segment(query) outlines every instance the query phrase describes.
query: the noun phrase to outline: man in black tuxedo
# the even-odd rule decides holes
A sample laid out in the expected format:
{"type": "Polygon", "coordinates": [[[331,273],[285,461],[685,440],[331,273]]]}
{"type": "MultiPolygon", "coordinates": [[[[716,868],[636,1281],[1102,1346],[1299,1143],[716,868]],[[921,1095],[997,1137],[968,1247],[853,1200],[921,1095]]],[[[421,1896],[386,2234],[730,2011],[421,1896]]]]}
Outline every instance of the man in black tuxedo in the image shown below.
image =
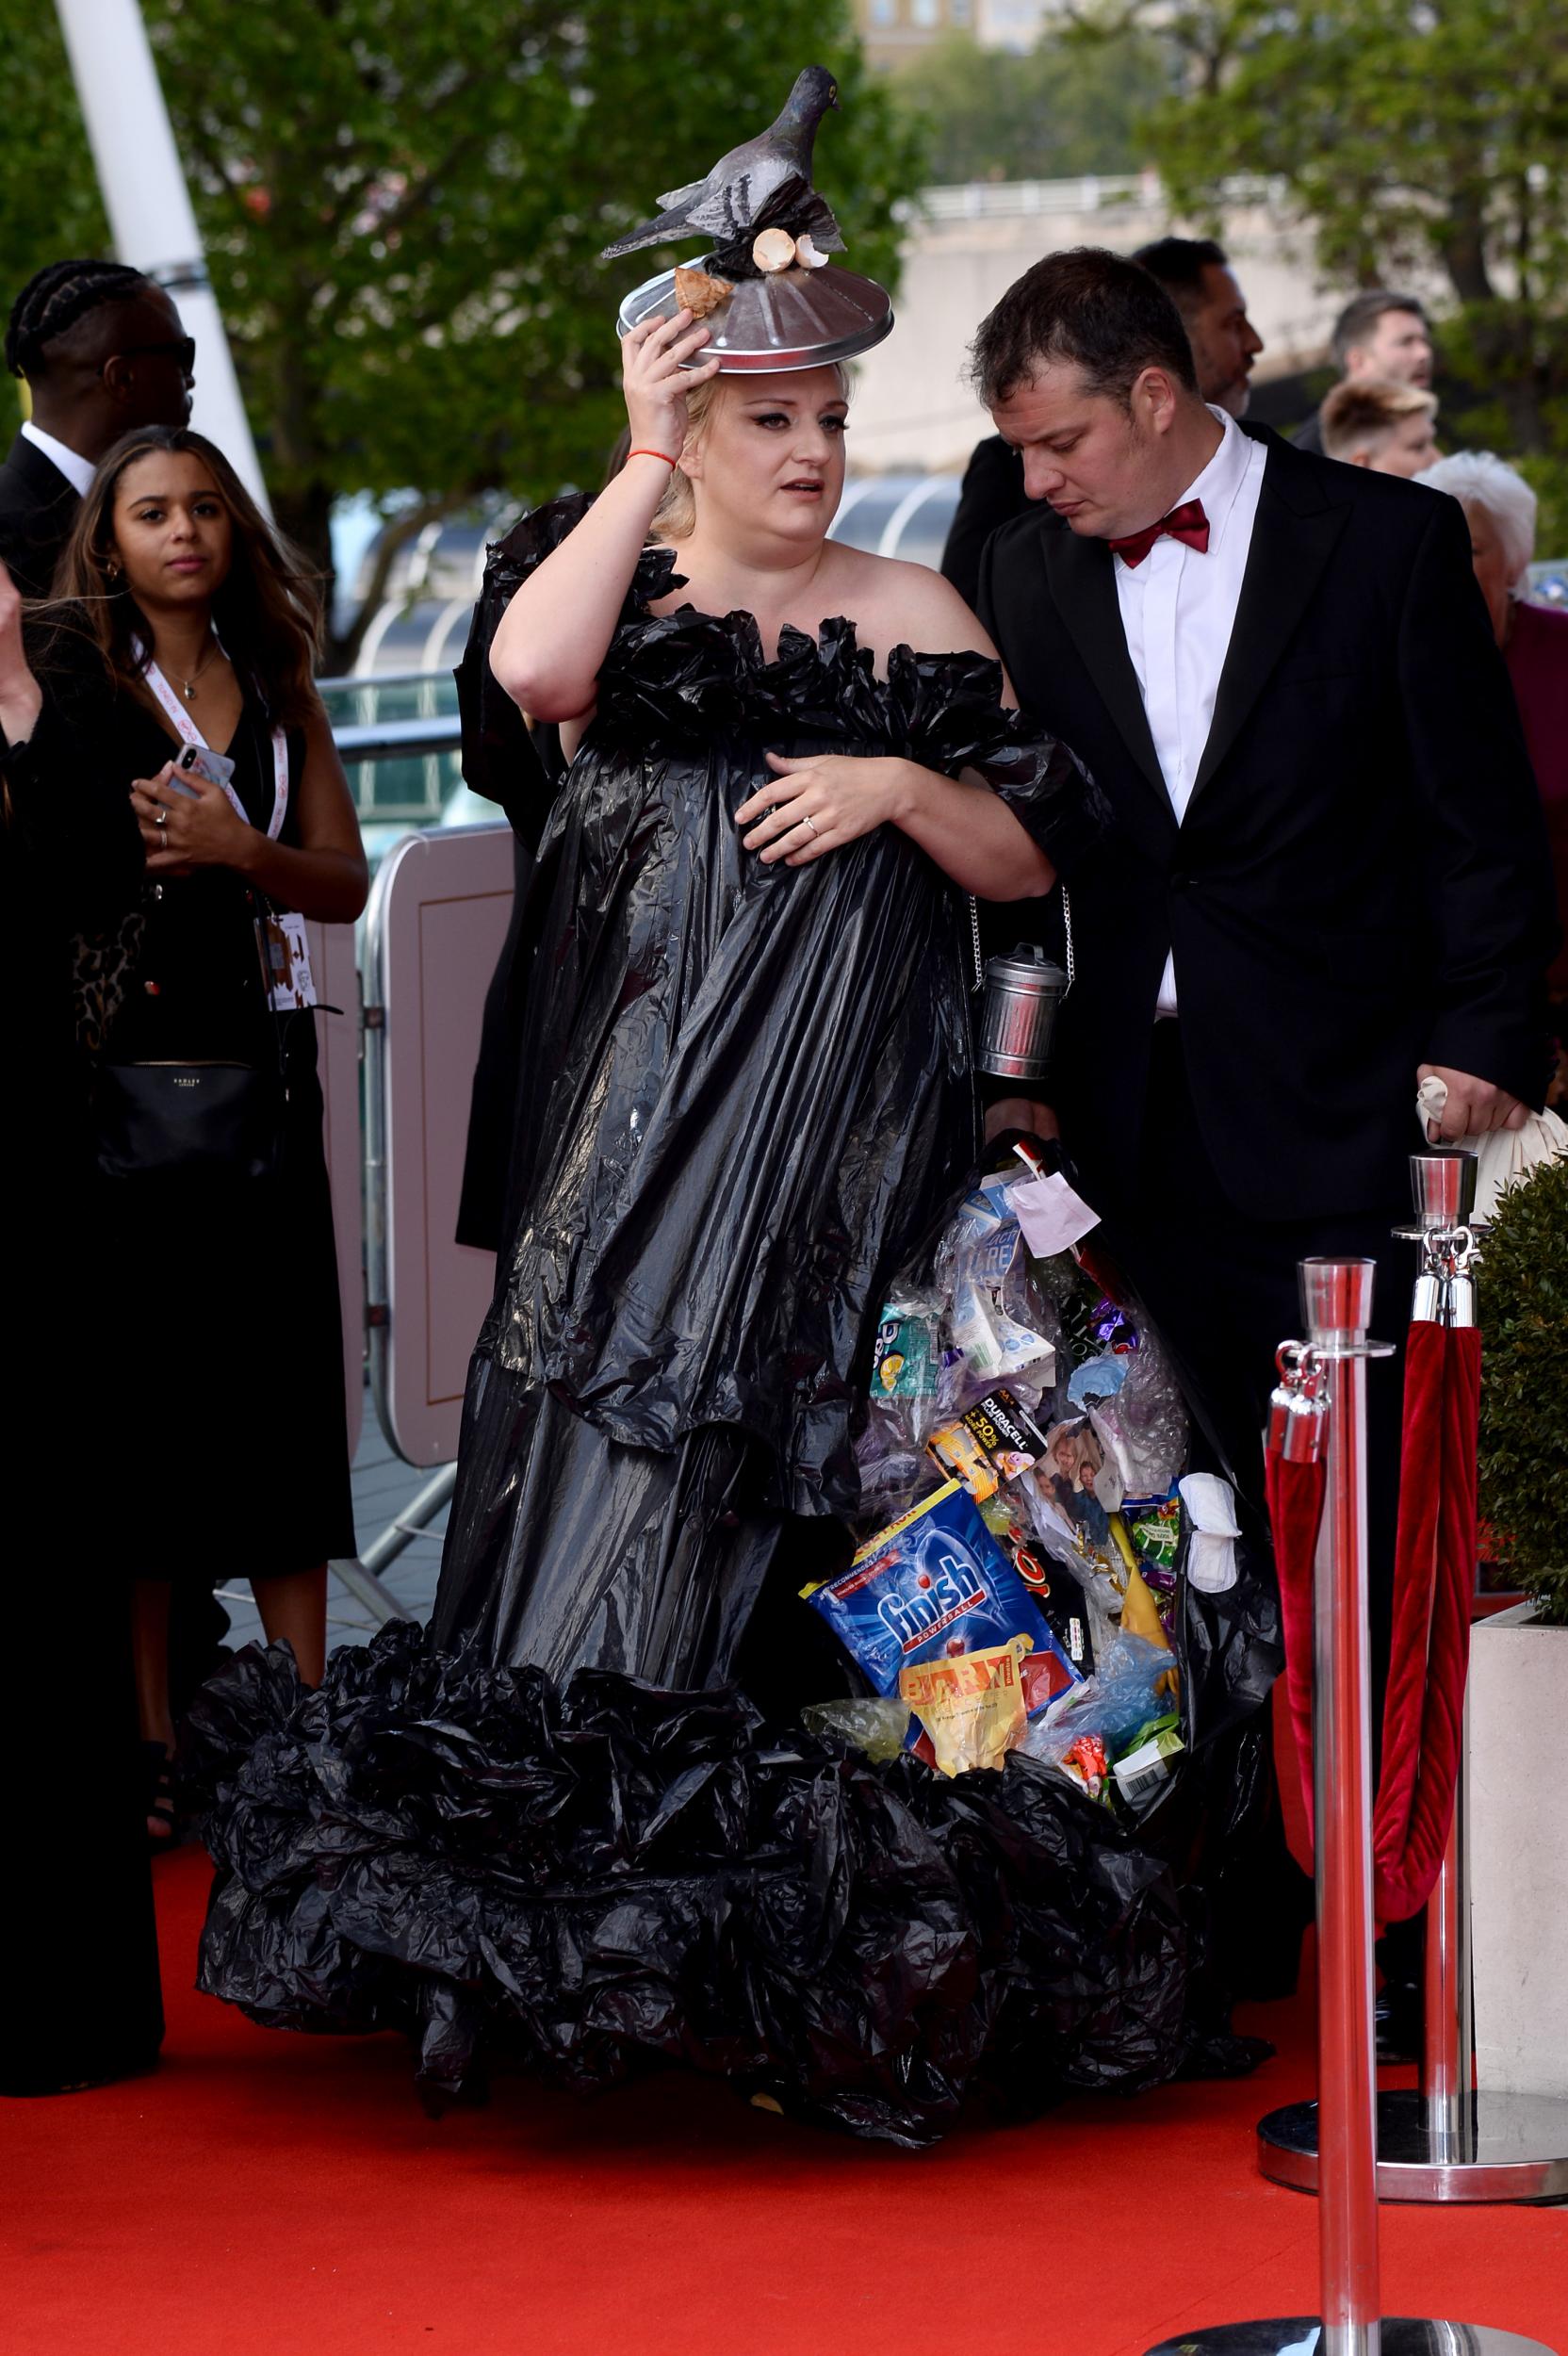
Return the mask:
{"type": "MultiPolygon", "coordinates": [[[[1148,273],[1113,254],[1084,248],[1037,264],[983,322],[974,348],[974,381],[1002,435],[1019,451],[1032,508],[990,537],[980,565],[979,607],[1026,710],[1073,747],[1110,799],[1119,824],[1069,884],[1077,978],[1061,1009],[1053,1108],[996,1104],[992,1126],[1059,1127],[1112,1245],[1174,1351],[1203,1420],[1196,1452],[1237,1483],[1245,1530],[1264,1536],[1261,1433],[1277,1343],[1300,1330],[1297,1263],[1314,1252],[1377,1260],[1376,1331],[1397,1339],[1407,1322],[1413,1257],[1389,1232],[1410,1216],[1407,1155],[1421,1143],[1413,1105],[1419,1076],[1437,1071],[1448,1084],[1447,1139],[1521,1123],[1546,1077],[1541,979],[1555,933],[1543,824],[1511,695],[1474,581],[1462,510],[1415,484],[1315,458],[1201,401],[1181,317],[1148,273]]],[[[1290,1971],[1297,1899],[1266,1816],[1235,1823],[1213,1917],[1221,1968],[1242,1992],[1276,1993],[1290,1971]]],[[[1388,1653],[1402,1376],[1395,1361],[1369,1368],[1368,1489],[1374,1672],[1380,1692],[1388,1653]]],[[[1390,2019],[1413,2014],[1414,1960],[1408,1939],[1388,1951],[1390,2019]]],[[[993,945],[1012,945],[1021,911],[994,911],[993,945]]]]}
{"type": "MultiPolygon", "coordinates": [[[[1541,977],[1554,933],[1542,821],[1506,673],[1492,643],[1459,504],[1396,479],[1314,459],[1202,402],[1180,316],[1144,270],[1106,251],[1051,255],[1020,280],[980,327],[974,381],[1001,433],[1020,452],[1033,509],[993,535],[981,562],[980,608],[1026,710],[1074,747],[1115,806],[1115,834],[1070,886],[1078,978],[1062,1009],[1054,1109],[1086,1186],[1206,1410],[1212,1440],[1256,1512],[1261,1500],[1261,1427],[1276,1343],[1298,1329],[1296,1262],[1314,1252],[1379,1259],[1378,1327],[1401,1333],[1414,1265],[1388,1230],[1409,1215],[1407,1155],[1421,1143],[1413,1110],[1418,1077],[1437,1071],[1449,1087],[1446,1138],[1521,1124],[1545,1081],[1541,977]]],[[[1374,1637],[1383,1644],[1397,1464],[1398,1374],[1373,1369],[1374,1637]]]]}
{"type": "Polygon", "coordinates": [[[46,597],[79,504],[102,456],[124,432],[148,424],[182,426],[188,422],[195,353],[170,296],[137,270],[98,260],[67,260],[48,266],[27,283],[12,306],[5,341],[6,367],[28,384],[32,409],[0,470],[0,556],[24,597],[46,597]]]}

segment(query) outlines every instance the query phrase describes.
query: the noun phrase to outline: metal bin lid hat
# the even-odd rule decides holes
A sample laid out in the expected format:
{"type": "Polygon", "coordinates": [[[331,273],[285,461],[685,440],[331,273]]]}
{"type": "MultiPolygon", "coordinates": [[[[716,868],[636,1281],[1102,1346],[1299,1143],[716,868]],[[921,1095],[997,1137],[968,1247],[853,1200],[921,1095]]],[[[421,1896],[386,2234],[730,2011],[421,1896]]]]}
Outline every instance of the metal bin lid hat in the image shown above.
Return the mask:
{"type": "Polygon", "coordinates": [[[621,336],[651,316],[670,318],[683,305],[710,323],[710,340],[688,365],[720,356],[721,373],[780,372],[843,361],[880,343],[894,324],[890,299],[879,284],[828,261],[828,254],[843,251],[843,240],[830,207],[811,184],[811,159],[816,128],[825,111],[839,103],[835,77],[823,67],[808,66],[798,74],[783,110],[770,128],[722,155],[703,178],[661,196],[659,215],[603,251],[609,261],[642,248],[705,234],[712,241],[706,254],[637,286],[620,305],[616,326],[621,336]]]}

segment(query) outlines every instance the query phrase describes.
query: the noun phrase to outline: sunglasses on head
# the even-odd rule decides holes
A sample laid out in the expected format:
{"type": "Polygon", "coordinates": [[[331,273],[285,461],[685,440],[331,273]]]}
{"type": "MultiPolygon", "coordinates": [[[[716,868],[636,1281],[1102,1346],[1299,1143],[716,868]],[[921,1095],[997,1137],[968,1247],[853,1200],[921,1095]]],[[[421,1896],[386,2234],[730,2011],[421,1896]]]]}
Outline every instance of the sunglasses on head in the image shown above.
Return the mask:
{"type": "Polygon", "coordinates": [[[114,357],[170,355],[175,356],[181,374],[188,378],[193,376],[196,352],[195,337],[187,335],[178,338],[151,342],[126,348],[114,357]]]}

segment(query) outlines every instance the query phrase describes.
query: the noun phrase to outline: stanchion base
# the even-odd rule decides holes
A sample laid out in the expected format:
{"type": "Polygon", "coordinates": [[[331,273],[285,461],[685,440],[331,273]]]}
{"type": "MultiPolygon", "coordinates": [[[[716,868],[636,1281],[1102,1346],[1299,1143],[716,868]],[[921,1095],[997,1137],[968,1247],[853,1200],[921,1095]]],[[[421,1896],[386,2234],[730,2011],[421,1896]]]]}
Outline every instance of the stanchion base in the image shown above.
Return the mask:
{"type": "MultiPolygon", "coordinates": [[[[1219,2325],[1184,2332],[1146,2351],[1146,2356],[1320,2356],[1321,2326],[1318,2318],[1299,2316],[1219,2325]]],[[[1394,2316],[1380,2320],[1380,2356],[1556,2356],[1544,2344],[1489,2327],[1394,2316]]]]}
{"type": "MultiPolygon", "coordinates": [[[[1568,2101],[1520,2094],[1478,2091],[1472,2098],[1473,2134],[1464,2139],[1462,2157],[1446,2155],[1427,2133],[1420,2095],[1413,2090],[1380,2093],[1377,2102],[1378,2154],[1377,2187],[1380,2200],[1421,2203],[1531,2202],[1568,2199],[1568,2101]]],[[[1293,2189],[1317,2191],[1317,2103],[1311,2102],[1282,2107],[1267,2115],[1258,2126],[1258,2164],[1264,2175],[1293,2189]]]]}

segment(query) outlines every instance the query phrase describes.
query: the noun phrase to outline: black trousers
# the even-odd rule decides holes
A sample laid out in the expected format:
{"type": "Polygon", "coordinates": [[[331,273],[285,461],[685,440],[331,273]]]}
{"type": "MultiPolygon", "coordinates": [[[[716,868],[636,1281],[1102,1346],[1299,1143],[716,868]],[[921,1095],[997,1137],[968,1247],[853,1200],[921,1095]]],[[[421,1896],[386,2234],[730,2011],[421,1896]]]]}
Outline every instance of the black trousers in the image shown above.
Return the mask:
{"type": "Polygon", "coordinates": [[[1108,1241],[1168,1342],[1206,1428],[1194,1434],[1194,1463],[1233,1480],[1252,1529],[1266,1535],[1262,1436],[1279,1342],[1304,1334],[1297,1267],[1308,1255],[1364,1257],[1376,1261],[1372,1333],[1399,1346],[1396,1357],[1369,1363],[1367,1383],[1367,1489],[1375,1727],[1386,1677],[1398,1483],[1404,1343],[1416,1261],[1412,1245],[1394,1239],[1391,1230],[1412,1217],[1408,1199],[1368,1210],[1299,1220],[1261,1221],[1239,1211],[1227,1198],[1193,1113],[1178,1020],[1158,1022],[1141,1151],[1129,1199],[1106,1222],[1108,1241]]]}
{"type": "MultiPolygon", "coordinates": [[[[1262,1436],[1279,1342],[1304,1334],[1297,1267],[1308,1255],[1364,1257],[1376,1261],[1372,1333],[1401,1345],[1397,1357],[1369,1363],[1367,1383],[1367,1479],[1373,1731],[1376,1753],[1389,1655],[1403,1388],[1403,1349],[1416,1255],[1390,1231],[1410,1218],[1408,1202],[1305,1220],[1261,1220],[1242,1213],[1227,1198],[1193,1111],[1178,1020],[1158,1023],[1140,1153],[1126,1200],[1106,1220],[1106,1241],[1167,1341],[1199,1417],[1191,1452],[1194,1467],[1222,1472],[1236,1487],[1243,1529],[1268,1552],[1262,1436]]],[[[1264,1722],[1222,1740],[1211,1771],[1217,1790],[1251,1788],[1260,1795],[1244,1822],[1235,1823],[1209,1873],[1211,1929],[1218,1982],[1233,1995],[1274,1997],[1294,1986],[1300,1932],[1312,1914],[1311,1888],[1289,1856],[1267,1758],[1271,1727],[1264,1722]],[[1249,1772],[1249,1746],[1261,1774],[1249,1772]]],[[[1396,1977],[1414,1977],[1413,1962],[1384,1959],[1396,1977]]]]}

